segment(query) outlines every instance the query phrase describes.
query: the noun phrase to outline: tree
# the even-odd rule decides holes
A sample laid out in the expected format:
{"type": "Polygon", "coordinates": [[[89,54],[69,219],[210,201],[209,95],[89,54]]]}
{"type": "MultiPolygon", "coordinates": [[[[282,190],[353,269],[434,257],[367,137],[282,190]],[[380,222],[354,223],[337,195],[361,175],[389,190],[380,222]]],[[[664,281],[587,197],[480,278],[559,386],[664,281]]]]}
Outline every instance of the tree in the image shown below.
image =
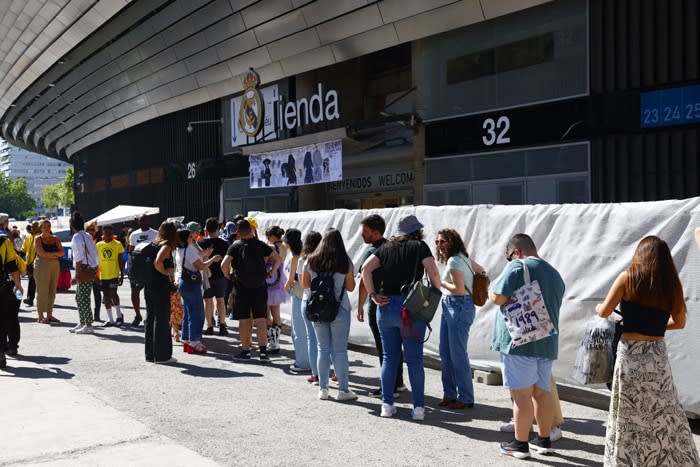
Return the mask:
{"type": "Polygon", "coordinates": [[[67,169],[64,179],[52,185],[47,185],[42,188],[42,200],[44,207],[51,208],[58,208],[60,205],[66,207],[75,204],[74,189],[74,175],[73,168],[71,167],[67,169]]]}
{"type": "Polygon", "coordinates": [[[22,177],[13,180],[3,173],[0,173],[0,210],[6,211],[10,217],[24,217],[32,215],[36,205],[35,201],[28,192],[26,180],[22,177]]]}

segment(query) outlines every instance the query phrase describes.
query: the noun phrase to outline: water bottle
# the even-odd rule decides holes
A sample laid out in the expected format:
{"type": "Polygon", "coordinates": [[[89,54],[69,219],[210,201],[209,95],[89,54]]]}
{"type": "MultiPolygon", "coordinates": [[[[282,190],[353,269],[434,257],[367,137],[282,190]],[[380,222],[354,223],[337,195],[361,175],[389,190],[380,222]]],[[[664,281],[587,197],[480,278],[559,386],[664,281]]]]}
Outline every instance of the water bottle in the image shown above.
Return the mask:
{"type": "Polygon", "coordinates": [[[23,293],[19,290],[15,290],[15,296],[18,301],[21,301],[23,297],[23,293]]]}

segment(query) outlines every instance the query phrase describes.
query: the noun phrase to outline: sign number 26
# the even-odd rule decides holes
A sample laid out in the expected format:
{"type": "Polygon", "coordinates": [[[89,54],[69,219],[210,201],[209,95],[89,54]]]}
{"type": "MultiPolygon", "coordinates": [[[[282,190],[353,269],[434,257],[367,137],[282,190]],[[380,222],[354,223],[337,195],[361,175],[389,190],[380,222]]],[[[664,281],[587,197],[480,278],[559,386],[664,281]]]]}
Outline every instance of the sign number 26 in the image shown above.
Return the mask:
{"type": "Polygon", "coordinates": [[[510,119],[506,116],[501,116],[496,120],[489,118],[485,119],[481,127],[487,132],[482,138],[484,145],[489,146],[496,144],[505,144],[510,143],[511,140],[508,134],[510,127],[510,119]]]}

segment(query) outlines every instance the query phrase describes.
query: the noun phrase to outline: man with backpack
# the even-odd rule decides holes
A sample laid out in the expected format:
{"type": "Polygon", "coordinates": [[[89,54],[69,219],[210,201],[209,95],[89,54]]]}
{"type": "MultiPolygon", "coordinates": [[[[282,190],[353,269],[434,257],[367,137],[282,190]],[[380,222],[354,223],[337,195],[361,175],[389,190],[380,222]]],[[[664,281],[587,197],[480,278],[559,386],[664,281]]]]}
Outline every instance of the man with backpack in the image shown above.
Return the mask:
{"type": "Polygon", "coordinates": [[[129,264],[128,270],[131,289],[131,300],[135,313],[135,317],[132,323],[132,327],[136,327],[142,322],[142,316],[140,312],[140,292],[144,287],[144,283],[137,281],[132,273],[131,261],[133,257],[134,250],[137,245],[144,243],[150,243],[154,241],[158,232],[150,227],[150,219],[148,215],[144,215],[139,218],[138,224],[140,228],[133,231],[129,238],[128,244],[129,264]]]}
{"type": "Polygon", "coordinates": [[[236,226],[239,237],[229,248],[225,257],[221,264],[222,272],[227,279],[231,280],[231,265],[234,270],[234,285],[236,296],[234,307],[233,318],[239,321],[239,330],[241,342],[241,350],[233,358],[240,361],[248,361],[251,357],[251,347],[252,335],[251,316],[256,327],[259,346],[259,357],[262,362],[268,362],[269,358],[267,354],[267,287],[266,280],[268,273],[266,265],[269,260],[273,262],[272,270],[276,270],[282,263],[281,257],[267,244],[255,238],[253,230],[249,222],[241,219],[236,226]]]}
{"type": "Polygon", "coordinates": [[[18,314],[20,302],[15,293],[19,292],[20,298],[24,291],[21,284],[18,262],[18,256],[15,251],[13,243],[5,235],[0,235],[0,369],[5,368],[6,364],[5,350],[7,345],[9,355],[16,355],[19,338],[19,327],[18,314]]]}

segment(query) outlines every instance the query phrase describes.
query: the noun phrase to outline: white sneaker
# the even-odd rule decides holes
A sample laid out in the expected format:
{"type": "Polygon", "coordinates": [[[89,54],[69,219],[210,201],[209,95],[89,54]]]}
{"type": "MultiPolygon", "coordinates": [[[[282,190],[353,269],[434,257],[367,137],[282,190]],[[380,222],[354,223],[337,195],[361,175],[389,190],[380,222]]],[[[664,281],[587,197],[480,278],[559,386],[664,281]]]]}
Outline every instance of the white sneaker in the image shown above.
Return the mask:
{"type": "Polygon", "coordinates": [[[318,398],[321,400],[328,400],[329,398],[329,392],[327,388],[323,389],[320,389],[318,394],[318,398]]]}
{"type": "Polygon", "coordinates": [[[413,411],[412,412],[412,419],[416,421],[421,421],[425,419],[425,412],[424,407],[414,407],[413,411]]]}
{"type": "Polygon", "coordinates": [[[550,440],[551,442],[555,442],[561,439],[562,437],[562,432],[560,428],[561,427],[555,427],[553,426],[550,431],[550,440]]]}
{"type": "Polygon", "coordinates": [[[83,328],[83,324],[79,324],[74,327],[69,329],[70,334],[71,333],[75,333],[81,329],[83,328]]]}
{"type": "Polygon", "coordinates": [[[85,326],[81,328],[76,330],[75,333],[76,334],[94,334],[94,328],[91,326],[85,326]]]}
{"type": "Polygon", "coordinates": [[[347,392],[341,391],[339,390],[335,399],[338,401],[347,401],[354,400],[358,399],[358,397],[350,388],[347,392]]]}
{"type": "Polygon", "coordinates": [[[396,407],[392,404],[382,403],[380,416],[385,418],[389,418],[393,416],[397,411],[396,407]]]}

